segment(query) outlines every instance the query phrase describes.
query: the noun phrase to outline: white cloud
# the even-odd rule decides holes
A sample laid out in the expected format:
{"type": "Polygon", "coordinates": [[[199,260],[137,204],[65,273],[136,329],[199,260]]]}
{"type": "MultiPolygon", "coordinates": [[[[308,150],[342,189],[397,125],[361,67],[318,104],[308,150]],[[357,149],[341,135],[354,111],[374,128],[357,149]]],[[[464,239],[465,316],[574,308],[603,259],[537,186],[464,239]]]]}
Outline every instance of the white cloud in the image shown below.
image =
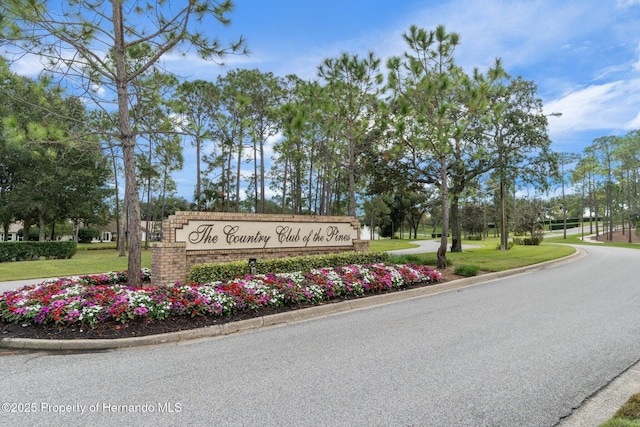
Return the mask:
{"type": "MultiPolygon", "coordinates": [[[[32,78],[37,78],[41,74],[44,69],[39,57],[35,55],[31,54],[27,54],[22,56],[11,63],[11,70],[17,74],[20,75],[32,78]]],[[[7,53],[5,50],[5,56],[7,53]]]]}
{"type": "Polygon", "coordinates": [[[183,55],[178,53],[168,53],[163,56],[162,60],[167,69],[176,74],[189,80],[200,79],[211,81],[215,81],[216,76],[224,74],[229,70],[245,66],[255,67],[262,61],[260,57],[241,55],[227,55],[223,60],[205,60],[194,54],[188,53],[183,55]]]}
{"type": "Polygon", "coordinates": [[[623,8],[629,8],[631,7],[640,5],[640,0],[617,0],[617,3],[618,7],[623,8]]]}
{"type": "Polygon", "coordinates": [[[640,111],[639,109],[638,113],[635,118],[631,120],[628,124],[628,129],[640,129],[640,111]]]}
{"type": "Polygon", "coordinates": [[[106,91],[103,86],[95,84],[92,84],[91,86],[91,90],[99,96],[105,96],[103,95],[107,92],[106,91]]]}
{"type": "Polygon", "coordinates": [[[557,132],[571,132],[583,130],[608,129],[618,129],[631,130],[638,127],[638,113],[640,109],[640,79],[632,79],[625,81],[617,81],[599,85],[593,85],[572,91],[555,100],[546,103],[545,108],[548,112],[555,111],[562,112],[563,116],[558,120],[549,121],[550,129],[557,132]]]}
{"type": "Polygon", "coordinates": [[[274,145],[284,139],[284,135],[280,131],[273,135],[268,137],[264,146],[264,153],[266,160],[271,159],[273,156],[274,151],[273,150],[274,145]]]}

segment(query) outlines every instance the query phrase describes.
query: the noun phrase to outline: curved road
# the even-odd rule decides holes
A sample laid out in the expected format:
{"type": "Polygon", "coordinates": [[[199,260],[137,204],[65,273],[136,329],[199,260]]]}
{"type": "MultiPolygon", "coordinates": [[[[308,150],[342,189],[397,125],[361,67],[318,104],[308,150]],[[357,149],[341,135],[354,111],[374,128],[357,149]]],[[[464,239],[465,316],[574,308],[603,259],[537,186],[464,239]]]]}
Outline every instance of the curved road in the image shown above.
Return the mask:
{"type": "Polygon", "coordinates": [[[1,425],[152,425],[306,426],[552,426],[640,358],[640,283],[637,272],[640,251],[587,245],[588,256],[560,266],[493,281],[463,289],[289,325],[194,342],[96,353],[37,353],[4,351],[0,356],[0,399],[4,409],[23,410],[23,413],[0,413],[1,425]]]}

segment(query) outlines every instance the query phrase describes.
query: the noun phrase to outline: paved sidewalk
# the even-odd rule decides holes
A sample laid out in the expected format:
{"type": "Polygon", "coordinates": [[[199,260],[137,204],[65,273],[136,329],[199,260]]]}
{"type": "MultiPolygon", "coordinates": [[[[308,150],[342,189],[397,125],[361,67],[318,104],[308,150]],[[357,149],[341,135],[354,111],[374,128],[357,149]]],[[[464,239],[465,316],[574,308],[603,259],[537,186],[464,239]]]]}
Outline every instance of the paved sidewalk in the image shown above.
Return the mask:
{"type": "Polygon", "coordinates": [[[20,280],[12,281],[0,282],[0,293],[7,291],[12,290],[19,288],[23,286],[34,284],[38,284],[49,279],[28,279],[24,280],[20,280]]]}
{"type": "MultiPolygon", "coordinates": [[[[393,250],[387,252],[390,254],[397,255],[420,254],[433,252],[437,252],[440,245],[440,241],[436,240],[417,240],[413,241],[410,241],[410,243],[418,245],[418,247],[405,249],[393,250]]],[[[463,244],[461,248],[466,249],[479,247],[482,245],[467,244],[463,244]]],[[[450,248],[451,242],[449,242],[447,250],[451,249],[450,248]]]]}

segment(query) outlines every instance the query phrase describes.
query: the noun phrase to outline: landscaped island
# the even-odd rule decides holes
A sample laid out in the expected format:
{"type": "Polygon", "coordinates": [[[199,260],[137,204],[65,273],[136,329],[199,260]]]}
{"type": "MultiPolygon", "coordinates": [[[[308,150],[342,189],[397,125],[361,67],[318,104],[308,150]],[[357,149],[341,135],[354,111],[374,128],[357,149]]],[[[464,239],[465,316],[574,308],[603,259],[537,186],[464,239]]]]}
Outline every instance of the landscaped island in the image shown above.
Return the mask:
{"type": "MultiPolygon", "coordinates": [[[[313,269],[307,272],[249,275],[229,281],[200,284],[174,284],[134,288],[126,286],[127,274],[123,272],[63,278],[23,287],[0,295],[0,318],[3,328],[3,337],[56,338],[101,338],[144,335],[203,326],[262,314],[315,305],[337,300],[361,297],[370,294],[402,289],[410,286],[430,284],[441,281],[441,273],[426,266],[375,263],[371,264],[313,269]]],[[[142,270],[143,281],[148,283],[150,278],[149,270],[142,270]]]]}

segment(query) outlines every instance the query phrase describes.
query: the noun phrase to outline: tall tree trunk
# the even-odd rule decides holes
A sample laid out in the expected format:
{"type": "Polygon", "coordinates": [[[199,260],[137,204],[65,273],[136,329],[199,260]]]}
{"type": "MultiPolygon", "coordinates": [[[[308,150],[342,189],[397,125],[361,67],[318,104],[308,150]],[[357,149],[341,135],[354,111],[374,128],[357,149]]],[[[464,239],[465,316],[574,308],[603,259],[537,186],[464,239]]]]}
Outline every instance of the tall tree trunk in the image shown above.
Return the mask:
{"type": "Polygon", "coordinates": [[[46,225],[43,213],[39,212],[38,216],[39,224],[39,235],[38,240],[41,241],[45,241],[46,239],[46,225]]]}
{"type": "Polygon", "coordinates": [[[627,208],[629,212],[628,219],[628,243],[632,243],[632,237],[631,233],[632,229],[632,220],[631,209],[632,205],[631,192],[631,176],[630,171],[631,170],[627,169],[627,208]]]}
{"type": "Polygon", "coordinates": [[[355,141],[349,141],[349,169],[348,173],[349,191],[349,216],[354,217],[356,216],[355,184],[355,141]]]}
{"type": "MultiPolygon", "coordinates": [[[[23,239],[24,241],[28,241],[29,240],[29,236],[30,228],[31,228],[33,224],[31,219],[25,219],[23,222],[23,239]]],[[[17,241],[17,236],[16,239],[17,241]]]]}
{"type": "Polygon", "coordinates": [[[147,251],[149,247],[149,242],[151,230],[149,226],[150,222],[151,212],[151,190],[152,180],[151,173],[152,161],[153,139],[150,139],[149,148],[149,166],[150,170],[147,179],[147,203],[145,215],[145,236],[144,247],[147,251]]]}
{"type": "Polygon", "coordinates": [[[231,198],[231,173],[232,155],[233,157],[231,146],[231,141],[229,144],[228,150],[226,174],[225,175],[226,177],[224,185],[225,199],[225,212],[230,212],[231,210],[230,204],[231,198]]]}
{"type": "MultiPolygon", "coordinates": [[[[589,176],[589,234],[593,234],[593,212],[594,210],[593,205],[593,187],[591,183],[591,176],[589,176]]],[[[596,214],[596,221],[598,220],[598,216],[596,214]]]]}
{"type": "Polygon", "coordinates": [[[113,164],[115,191],[116,224],[116,228],[117,238],[116,243],[118,251],[118,256],[122,257],[126,256],[125,249],[124,238],[124,234],[121,225],[123,220],[121,212],[124,212],[120,209],[119,188],[119,182],[117,172],[117,163],[115,154],[113,150],[113,144],[110,143],[110,148],[113,164]]]}
{"type": "Polygon", "coordinates": [[[145,239],[144,246],[147,250],[149,246],[149,242],[151,231],[150,227],[151,207],[151,177],[150,174],[148,178],[147,189],[147,203],[145,217],[145,239]]]}
{"type": "Polygon", "coordinates": [[[446,255],[448,239],[447,237],[449,230],[449,200],[447,179],[446,156],[441,154],[440,159],[440,170],[441,174],[440,178],[441,182],[442,212],[442,233],[439,247],[437,253],[437,267],[443,269],[447,267],[446,255]]]}
{"type": "Polygon", "coordinates": [[[202,205],[201,182],[201,143],[199,135],[196,135],[196,176],[197,174],[196,183],[196,193],[197,207],[197,211],[202,211],[202,205]]]}
{"type": "Polygon", "coordinates": [[[168,169],[166,165],[163,172],[163,179],[161,201],[161,211],[159,220],[160,222],[160,240],[162,241],[164,236],[163,231],[162,223],[164,219],[165,212],[166,206],[166,186],[168,175],[168,169]]]}
{"type": "Polygon", "coordinates": [[[595,220],[596,236],[596,240],[598,239],[599,235],[599,228],[600,230],[599,221],[599,205],[598,201],[597,194],[595,196],[595,200],[594,204],[595,208],[595,220]]]}
{"type": "Polygon", "coordinates": [[[286,156],[285,161],[283,176],[282,196],[281,209],[281,213],[284,214],[286,205],[287,189],[288,172],[289,168],[289,158],[287,157],[286,156]]]}
{"type": "Polygon", "coordinates": [[[612,187],[611,189],[612,184],[611,177],[607,187],[607,206],[609,222],[608,227],[608,235],[607,240],[612,242],[613,238],[613,229],[614,225],[613,216],[612,187]]]}
{"type": "Polygon", "coordinates": [[[255,191],[254,198],[254,211],[257,213],[263,213],[259,211],[259,188],[258,181],[259,183],[258,174],[258,170],[257,147],[257,142],[254,136],[253,145],[254,167],[254,193],[255,191]]]}
{"type": "MultiPolygon", "coordinates": [[[[312,152],[309,157],[309,164],[308,187],[308,199],[309,209],[310,213],[316,213],[316,208],[314,205],[313,190],[313,174],[314,170],[313,165],[313,157],[312,152]]],[[[317,184],[315,191],[317,195],[317,184]]]]}
{"type": "Polygon", "coordinates": [[[450,219],[451,223],[450,226],[452,239],[451,252],[462,252],[461,243],[461,226],[460,221],[459,198],[459,193],[456,188],[452,191],[451,202],[450,219]]]}
{"type": "Polygon", "coordinates": [[[235,200],[235,211],[237,214],[240,210],[240,195],[241,173],[242,160],[243,142],[243,128],[241,124],[240,129],[238,144],[237,165],[236,177],[235,200]]]}
{"type": "Polygon", "coordinates": [[[501,227],[500,231],[501,243],[500,249],[504,251],[509,249],[508,246],[508,229],[506,209],[506,195],[505,182],[501,177],[500,186],[500,192],[501,214],[501,227]]]}
{"type": "Polygon", "coordinates": [[[126,52],[125,48],[122,11],[122,2],[113,0],[112,5],[114,29],[114,42],[116,65],[116,83],[119,117],[119,122],[121,133],[120,137],[122,146],[125,176],[125,197],[129,214],[127,226],[130,244],[128,262],[128,285],[135,287],[141,287],[142,283],[140,274],[141,268],[141,238],[139,229],[140,219],[140,209],[138,201],[138,193],[136,179],[135,154],[135,138],[131,130],[129,117],[127,79],[125,63],[126,52]]]}
{"type": "Polygon", "coordinates": [[[265,212],[265,171],[264,148],[264,142],[261,137],[259,149],[260,161],[260,214],[265,212]]]}

